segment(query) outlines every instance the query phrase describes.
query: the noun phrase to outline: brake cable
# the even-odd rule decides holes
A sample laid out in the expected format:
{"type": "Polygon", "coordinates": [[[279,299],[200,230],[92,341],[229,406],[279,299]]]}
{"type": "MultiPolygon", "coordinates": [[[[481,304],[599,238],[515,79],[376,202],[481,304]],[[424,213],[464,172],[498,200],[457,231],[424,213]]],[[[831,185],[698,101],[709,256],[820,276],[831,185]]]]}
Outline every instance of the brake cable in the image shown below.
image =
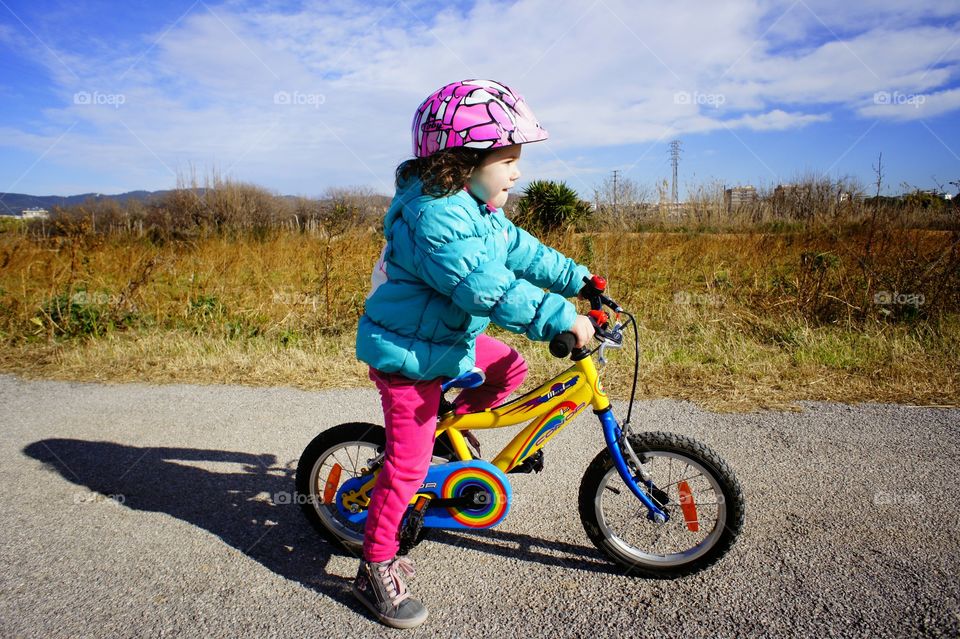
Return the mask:
{"type": "Polygon", "coordinates": [[[628,433],[635,396],[639,369],[639,337],[637,323],[635,317],[630,313],[626,311],[621,311],[630,318],[630,322],[633,326],[635,350],[634,361],[634,371],[633,380],[626,418],[621,426],[624,433],[628,433]]]}

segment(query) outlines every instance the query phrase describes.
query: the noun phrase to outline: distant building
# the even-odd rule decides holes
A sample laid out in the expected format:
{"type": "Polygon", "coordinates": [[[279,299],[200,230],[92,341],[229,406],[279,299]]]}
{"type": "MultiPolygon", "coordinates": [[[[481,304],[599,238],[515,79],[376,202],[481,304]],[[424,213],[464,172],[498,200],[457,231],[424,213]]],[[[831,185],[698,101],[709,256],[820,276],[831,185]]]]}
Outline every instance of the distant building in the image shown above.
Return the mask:
{"type": "Polygon", "coordinates": [[[933,197],[949,202],[954,198],[954,195],[939,189],[934,190],[926,190],[922,193],[928,194],[933,197]]]}
{"type": "Polygon", "coordinates": [[[774,199],[791,197],[798,198],[802,197],[810,193],[810,184],[802,184],[800,185],[788,183],[789,184],[780,184],[775,187],[773,194],[774,199]]]}
{"type": "Polygon", "coordinates": [[[30,219],[49,219],[49,213],[46,209],[40,208],[33,208],[29,209],[25,209],[21,211],[20,218],[25,220],[30,219]]]}
{"type": "Polygon", "coordinates": [[[745,205],[754,204],[758,199],[758,195],[755,187],[751,185],[730,188],[724,189],[724,199],[726,211],[730,213],[745,205]]]}

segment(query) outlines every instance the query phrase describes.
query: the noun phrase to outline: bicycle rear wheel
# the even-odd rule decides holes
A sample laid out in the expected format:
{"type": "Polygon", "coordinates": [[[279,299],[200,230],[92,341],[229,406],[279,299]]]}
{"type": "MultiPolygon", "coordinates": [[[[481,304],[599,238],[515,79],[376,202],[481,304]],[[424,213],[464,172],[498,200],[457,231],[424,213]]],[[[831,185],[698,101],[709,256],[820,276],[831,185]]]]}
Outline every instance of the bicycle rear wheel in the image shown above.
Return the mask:
{"type": "Polygon", "coordinates": [[[628,439],[650,481],[640,485],[669,517],[664,523],[655,521],[619,475],[608,450],[602,451],[592,462],[583,476],[579,496],[579,508],[582,524],[592,542],[613,561],[631,573],[654,578],[674,578],[698,572],[713,564],[729,551],[740,532],[744,517],[744,502],[741,488],[732,471],[715,452],[691,438],[665,433],[643,433],[628,439]]]}
{"type": "Polygon", "coordinates": [[[369,472],[370,463],[385,449],[385,432],[382,426],[366,423],[348,423],[339,425],[317,435],[304,450],[298,464],[296,476],[297,501],[307,518],[318,532],[334,544],[354,554],[359,554],[363,543],[364,526],[352,523],[343,516],[334,503],[333,496],[346,481],[369,472]]]}
{"type": "MultiPolygon", "coordinates": [[[[361,422],[341,424],[318,434],[308,445],[301,455],[296,472],[296,500],[305,515],[315,529],[334,545],[355,555],[360,555],[364,537],[365,524],[352,523],[340,512],[334,501],[337,491],[350,479],[370,474],[372,464],[384,451],[386,444],[386,434],[383,426],[361,422]]],[[[430,528],[421,528],[412,544],[417,544],[428,536],[430,528]]],[[[434,461],[446,461],[439,458],[441,447],[438,439],[434,454],[434,461]]]]}

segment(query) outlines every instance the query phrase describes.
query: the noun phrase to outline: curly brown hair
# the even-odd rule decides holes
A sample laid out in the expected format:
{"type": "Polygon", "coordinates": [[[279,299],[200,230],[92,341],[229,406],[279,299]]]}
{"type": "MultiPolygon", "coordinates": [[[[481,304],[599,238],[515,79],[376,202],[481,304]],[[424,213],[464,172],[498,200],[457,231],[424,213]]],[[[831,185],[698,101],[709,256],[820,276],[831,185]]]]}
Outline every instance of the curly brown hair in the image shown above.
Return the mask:
{"type": "Polygon", "coordinates": [[[449,196],[464,187],[473,171],[482,164],[490,150],[467,147],[457,147],[439,151],[427,157],[406,160],[397,167],[395,177],[397,187],[408,180],[415,177],[421,179],[424,193],[436,197],[449,196]]]}

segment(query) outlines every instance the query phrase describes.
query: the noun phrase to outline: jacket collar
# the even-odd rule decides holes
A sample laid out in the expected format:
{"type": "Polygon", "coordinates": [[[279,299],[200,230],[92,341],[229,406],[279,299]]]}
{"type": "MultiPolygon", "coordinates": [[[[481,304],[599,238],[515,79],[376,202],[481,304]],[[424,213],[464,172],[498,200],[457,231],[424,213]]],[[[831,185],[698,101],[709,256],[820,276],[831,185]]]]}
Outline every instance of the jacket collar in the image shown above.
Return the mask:
{"type": "Polygon", "coordinates": [[[482,213],[494,213],[498,210],[496,208],[484,202],[466,187],[463,187],[462,191],[467,193],[471,198],[478,206],[480,208],[482,213]]]}
{"type": "MultiPolygon", "coordinates": [[[[399,186],[398,191],[387,215],[387,222],[396,215],[400,214],[400,210],[412,202],[425,197],[422,190],[422,181],[418,178],[413,178],[399,186]]],[[[498,209],[487,204],[475,196],[468,188],[464,188],[448,196],[451,199],[455,199],[462,203],[473,203],[482,215],[494,214],[498,209]]]]}

